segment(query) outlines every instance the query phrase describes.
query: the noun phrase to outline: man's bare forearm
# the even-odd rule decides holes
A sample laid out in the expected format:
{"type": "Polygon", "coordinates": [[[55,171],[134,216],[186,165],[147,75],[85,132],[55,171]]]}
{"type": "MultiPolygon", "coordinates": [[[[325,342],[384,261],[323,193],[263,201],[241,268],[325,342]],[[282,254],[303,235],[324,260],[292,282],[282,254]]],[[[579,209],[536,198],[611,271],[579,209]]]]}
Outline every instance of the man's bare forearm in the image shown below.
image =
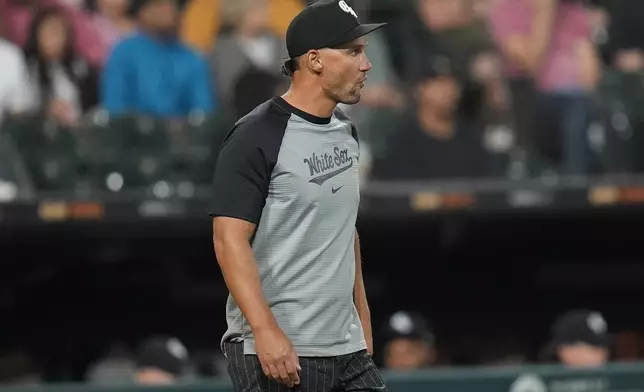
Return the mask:
{"type": "Polygon", "coordinates": [[[219,239],[215,237],[215,250],[219,264],[228,288],[232,296],[250,325],[253,331],[264,328],[276,326],[276,322],[263,294],[257,266],[249,243],[243,239],[231,238],[225,238],[219,239]]]}
{"type": "Polygon", "coordinates": [[[371,353],[373,349],[371,318],[362,271],[362,264],[359,237],[356,229],[354,244],[356,269],[354,289],[354,301],[363,329],[369,352],[371,353]]]}

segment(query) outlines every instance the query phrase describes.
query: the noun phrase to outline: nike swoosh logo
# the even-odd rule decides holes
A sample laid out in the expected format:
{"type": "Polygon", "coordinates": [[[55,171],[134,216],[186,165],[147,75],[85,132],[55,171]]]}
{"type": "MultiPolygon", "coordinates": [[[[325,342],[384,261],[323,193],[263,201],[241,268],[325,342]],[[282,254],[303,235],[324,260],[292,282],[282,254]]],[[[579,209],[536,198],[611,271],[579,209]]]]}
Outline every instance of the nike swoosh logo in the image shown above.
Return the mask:
{"type": "Polygon", "coordinates": [[[340,174],[349,169],[354,165],[352,164],[349,165],[336,170],[311,179],[309,181],[310,183],[314,183],[321,186],[323,183],[332,178],[340,174]]]}
{"type": "Polygon", "coordinates": [[[332,194],[334,194],[338,192],[344,185],[342,185],[337,188],[332,188],[332,194]]]}

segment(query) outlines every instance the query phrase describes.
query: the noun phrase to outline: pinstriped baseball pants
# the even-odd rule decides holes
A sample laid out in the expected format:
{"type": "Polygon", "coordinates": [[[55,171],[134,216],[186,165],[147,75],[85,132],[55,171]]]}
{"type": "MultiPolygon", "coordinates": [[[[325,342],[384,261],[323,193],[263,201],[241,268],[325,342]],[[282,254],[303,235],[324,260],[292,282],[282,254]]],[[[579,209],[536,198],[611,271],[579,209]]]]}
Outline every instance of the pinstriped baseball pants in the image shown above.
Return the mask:
{"type": "Polygon", "coordinates": [[[243,342],[225,342],[223,346],[224,353],[228,361],[228,372],[233,384],[235,392],[374,392],[386,392],[387,389],[382,378],[372,359],[365,350],[350,354],[333,357],[299,357],[301,369],[300,376],[300,385],[290,388],[283,384],[269,379],[264,374],[257,355],[243,355],[243,342]]]}

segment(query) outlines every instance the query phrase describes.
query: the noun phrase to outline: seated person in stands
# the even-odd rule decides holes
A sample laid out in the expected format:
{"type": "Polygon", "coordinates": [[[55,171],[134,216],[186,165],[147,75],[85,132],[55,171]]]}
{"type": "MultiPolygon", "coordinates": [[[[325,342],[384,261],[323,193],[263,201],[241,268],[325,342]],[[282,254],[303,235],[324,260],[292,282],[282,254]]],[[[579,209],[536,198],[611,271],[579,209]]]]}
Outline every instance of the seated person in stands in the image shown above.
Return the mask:
{"type": "Polygon", "coordinates": [[[144,385],[166,385],[176,383],[181,377],[185,375],[189,360],[187,349],[177,338],[157,336],[144,341],[138,351],[136,361],[135,381],[139,384],[144,385]]]}
{"type": "Polygon", "coordinates": [[[385,329],[386,344],[385,347],[383,364],[386,369],[401,371],[406,371],[417,370],[430,367],[436,363],[437,355],[434,345],[434,336],[425,319],[419,314],[402,311],[393,314],[389,319],[385,329]]]}
{"type": "Polygon", "coordinates": [[[555,321],[552,327],[552,341],[544,350],[541,355],[544,362],[557,362],[569,367],[600,367],[609,362],[611,341],[606,322],[601,313],[595,311],[581,310],[572,310],[555,321]]]}
{"type": "MultiPolygon", "coordinates": [[[[224,0],[220,2],[222,27],[226,27],[219,36],[210,59],[212,78],[216,83],[215,88],[222,106],[226,104],[232,106],[236,100],[253,99],[260,104],[276,95],[276,88],[264,88],[264,84],[254,91],[238,91],[235,86],[248,76],[259,77],[263,74],[268,84],[278,84],[274,81],[283,80],[280,73],[280,67],[286,55],[285,42],[269,30],[269,0],[224,0]],[[239,96],[250,93],[250,97],[239,96]]],[[[243,116],[248,112],[236,114],[243,116]]]]}
{"type": "Polygon", "coordinates": [[[110,53],[114,45],[122,39],[134,31],[135,25],[129,13],[130,4],[130,0],[84,0],[84,7],[96,29],[97,33],[102,37],[106,47],[106,56],[110,53]]]}
{"type": "Polygon", "coordinates": [[[82,6],[85,0],[0,0],[0,18],[1,30],[0,35],[2,35],[22,48],[26,47],[29,36],[30,27],[33,23],[33,19],[39,8],[56,8],[63,13],[73,27],[74,31],[73,44],[75,50],[84,60],[97,67],[102,65],[107,51],[107,47],[99,32],[99,28],[94,23],[89,14],[83,11],[82,6]]]}
{"type": "Polygon", "coordinates": [[[98,72],[76,53],[74,47],[74,33],[71,23],[64,12],[57,8],[46,8],[38,11],[33,17],[25,50],[29,81],[29,86],[34,110],[52,116],[58,121],[67,125],[72,125],[77,122],[84,113],[97,105],[98,72]]]}
{"type": "MultiPolygon", "coordinates": [[[[415,83],[415,113],[406,117],[394,132],[383,128],[382,133],[391,133],[384,154],[375,160],[371,173],[374,180],[418,180],[464,178],[474,178],[488,175],[487,155],[482,143],[483,131],[464,122],[458,115],[458,108],[461,95],[461,89],[451,72],[449,59],[435,55],[426,66],[421,67],[415,83]]],[[[374,129],[374,133],[380,132],[374,129]]]]}
{"type": "MultiPolygon", "coordinates": [[[[17,46],[10,42],[0,38],[0,64],[2,64],[2,71],[0,74],[0,125],[6,115],[21,114],[27,111],[30,107],[30,99],[28,91],[28,83],[26,67],[24,57],[22,52],[17,46]]],[[[0,29],[2,28],[1,24],[3,20],[0,20],[0,29]]]]}
{"type": "Polygon", "coordinates": [[[207,63],[203,57],[179,41],[177,37],[178,10],[174,0],[133,0],[131,10],[137,24],[138,31],[117,44],[107,62],[101,79],[101,105],[112,115],[135,113],[166,117],[184,117],[193,112],[211,112],[215,107],[207,63]]]}

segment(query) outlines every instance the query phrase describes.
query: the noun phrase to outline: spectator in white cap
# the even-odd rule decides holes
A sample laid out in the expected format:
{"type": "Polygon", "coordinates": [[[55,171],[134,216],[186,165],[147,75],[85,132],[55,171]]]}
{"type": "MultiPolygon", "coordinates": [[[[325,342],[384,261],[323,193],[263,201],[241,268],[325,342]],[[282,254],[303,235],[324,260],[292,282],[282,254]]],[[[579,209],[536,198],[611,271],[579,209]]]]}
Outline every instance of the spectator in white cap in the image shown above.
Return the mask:
{"type": "Polygon", "coordinates": [[[173,384],[186,374],[188,362],[188,352],[184,345],[176,338],[170,337],[154,337],[145,341],[139,349],[136,360],[137,364],[137,370],[135,374],[136,383],[148,385],[160,385],[173,384]]]}
{"type": "Polygon", "coordinates": [[[604,365],[609,361],[611,340],[606,322],[601,312],[586,310],[574,310],[567,313],[555,321],[552,330],[552,341],[547,347],[545,353],[546,359],[553,359],[564,365],[572,367],[596,367],[604,365]]]}
{"type": "Polygon", "coordinates": [[[420,314],[400,311],[393,314],[389,319],[385,329],[385,333],[387,340],[384,352],[384,366],[388,369],[402,371],[416,370],[432,366],[436,360],[436,351],[434,347],[434,335],[426,320],[420,314]]]}

